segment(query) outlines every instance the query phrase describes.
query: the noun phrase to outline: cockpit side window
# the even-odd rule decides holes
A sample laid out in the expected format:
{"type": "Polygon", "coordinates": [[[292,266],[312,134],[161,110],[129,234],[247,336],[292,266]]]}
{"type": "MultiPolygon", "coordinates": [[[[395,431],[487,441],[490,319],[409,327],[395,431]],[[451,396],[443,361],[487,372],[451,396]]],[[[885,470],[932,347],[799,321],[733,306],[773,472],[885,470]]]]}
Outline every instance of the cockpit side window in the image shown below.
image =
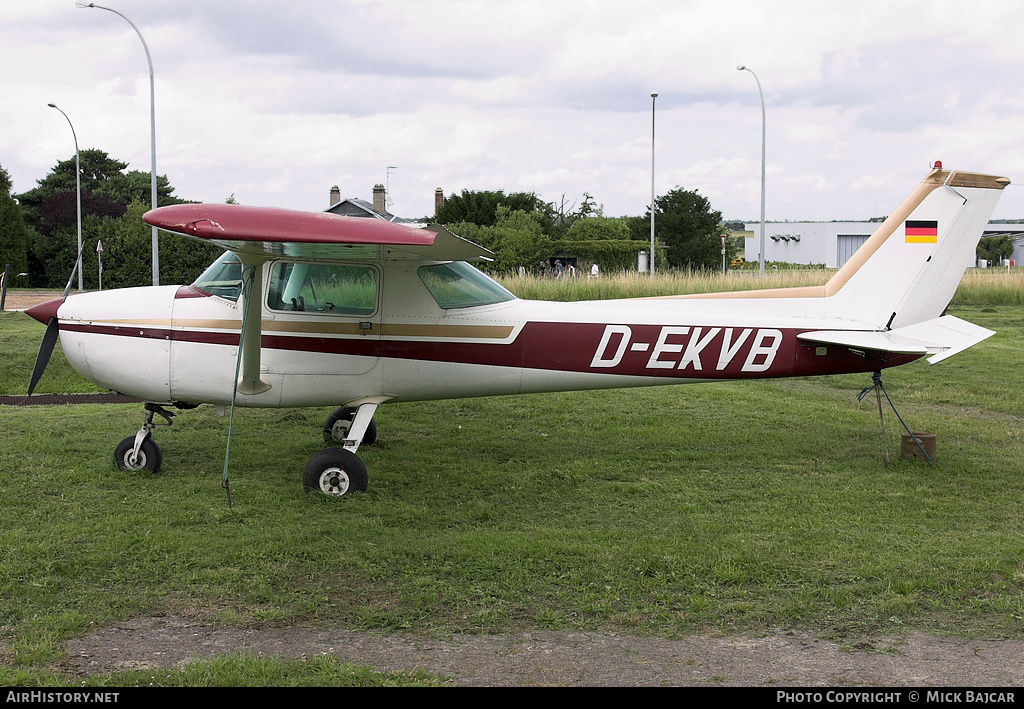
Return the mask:
{"type": "Polygon", "coordinates": [[[514,300],[516,297],[497,283],[465,262],[452,262],[419,267],[417,273],[441,309],[464,308],[498,303],[514,300]]]}
{"type": "Polygon", "coordinates": [[[378,272],[372,266],[344,264],[328,264],[278,261],[272,265],[268,292],[267,305],[272,310],[358,316],[372,315],[377,310],[378,294],[378,272]]]}

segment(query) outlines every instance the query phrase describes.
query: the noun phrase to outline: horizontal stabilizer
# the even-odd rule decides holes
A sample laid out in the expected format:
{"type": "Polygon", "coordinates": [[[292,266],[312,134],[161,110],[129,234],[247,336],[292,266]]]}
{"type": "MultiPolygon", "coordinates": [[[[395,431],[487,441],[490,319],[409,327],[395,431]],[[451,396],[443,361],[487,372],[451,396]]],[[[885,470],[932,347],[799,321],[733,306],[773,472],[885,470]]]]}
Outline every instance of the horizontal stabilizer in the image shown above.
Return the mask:
{"type": "Polygon", "coordinates": [[[942,346],[942,350],[927,359],[930,364],[934,364],[962,351],[992,336],[995,332],[950,315],[946,315],[938,318],[906,326],[895,331],[905,336],[938,343],[942,346]]]}
{"type": "Polygon", "coordinates": [[[812,343],[837,345],[859,350],[868,350],[904,354],[915,354],[922,355],[937,351],[930,343],[910,338],[898,336],[891,331],[886,332],[866,331],[815,331],[798,334],[798,339],[812,343]]]}
{"type": "Polygon", "coordinates": [[[889,331],[865,331],[837,330],[804,332],[797,338],[806,342],[837,345],[853,349],[905,354],[931,355],[927,360],[931,365],[941,361],[991,336],[994,332],[952,316],[948,315],[889,331]]]}

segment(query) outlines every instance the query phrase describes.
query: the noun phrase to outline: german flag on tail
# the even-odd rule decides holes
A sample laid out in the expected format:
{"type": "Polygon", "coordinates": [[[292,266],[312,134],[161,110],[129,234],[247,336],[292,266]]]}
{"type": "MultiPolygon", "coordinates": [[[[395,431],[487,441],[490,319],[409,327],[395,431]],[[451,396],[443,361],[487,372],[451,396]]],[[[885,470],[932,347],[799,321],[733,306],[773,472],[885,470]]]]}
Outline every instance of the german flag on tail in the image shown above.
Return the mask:
{"type": "Polygon", "coordinates": [[[936,220],[907,220],[905,223],[905,243],[937,243],[937,238],[938,224],[936,220]]]}

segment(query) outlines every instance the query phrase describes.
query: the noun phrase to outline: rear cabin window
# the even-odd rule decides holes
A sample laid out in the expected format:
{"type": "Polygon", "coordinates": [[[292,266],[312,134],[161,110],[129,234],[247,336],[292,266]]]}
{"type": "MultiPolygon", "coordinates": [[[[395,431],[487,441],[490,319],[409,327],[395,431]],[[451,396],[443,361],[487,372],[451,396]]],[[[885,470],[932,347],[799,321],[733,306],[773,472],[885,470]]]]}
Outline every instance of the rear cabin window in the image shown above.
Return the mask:
{"type": "Polygon", "coordinates": [[[276,262],[271,269],[267,306],[272,310],[356,316],[369,316],[377,310],[378,274],[375,268],[364,265],[276,262]]]}
{"type": "Polygon", "coordinates": [[[515,296],[485,275],[465,262],[452,262],[420,267],[416,272],[441,309],[464,308],[498,303],[514,300],[515,296]]]}

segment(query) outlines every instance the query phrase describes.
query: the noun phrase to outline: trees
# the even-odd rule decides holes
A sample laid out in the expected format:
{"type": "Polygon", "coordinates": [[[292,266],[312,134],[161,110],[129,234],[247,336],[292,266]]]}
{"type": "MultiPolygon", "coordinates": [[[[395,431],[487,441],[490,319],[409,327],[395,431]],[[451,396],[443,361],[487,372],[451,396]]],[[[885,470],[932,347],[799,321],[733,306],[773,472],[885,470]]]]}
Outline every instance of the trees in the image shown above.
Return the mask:
{"type": "Polygon", "coordinates": [[[646,242],[632,239],[630,225],[632,217],[610,218],[591,212],[580,216],[562,233],[557,245],[559,252],[576,257],[582,263],[593,261],[606,271],[631,270],[636,266],[637,253],[646,249],[646,242]]]}
{"type": "Polygon", "coordinates": [[[21,211],[10,192],[12,185],[9,173],[0,165],[0,274],[6,264],[10,264],[12,268],[12,279],[16,277],[18,273],[26,272],[28,267],[27,260],[27,250],[32,236],[24,223],[21,211]]]}
{"type": "MultiPolygon", "coordinates": [[[[522,266],[531,269],[557,255],[596,261],[607,269],[630,269],[636,266],[636,254],[649,243],[650,210],[645,217],[607,218],[590,193],[585,193],[578,207],[563,196],[558,204],[542,202],[535,194],[463,190],[461,195],[451,196],[438,211],[436,219],[457,233],[495,252],[494,269],[508,271],[522,266]]],[[[668,267],[718,270],[721,266],[721,212],[712,210],[708,200],[696,192],[677,188],[655,200],[656,239],[664,245],[668,267]]],[[[728,243],[727,258],[732,259],[736,244],[728,243]]]]}
{"type": "Polygon", "coordinates": [[[533,193],[518,192],[506,195],[502,190],[494,191],[472,191],[464,189],[460,195],[451,195],[446,199],[436,214],[436,222],[447,225],[466,222],[484,226],[495,226],[498,220],[497,208],[502,205],[512,211],[520,210],[527,213],[543,212],[546,205],[533,193]]]}
{"type": "Polygon", "coordinates": [[[1011,258],[1013,251],[1013,237],[1010,235],[996,235],[998,236],[985,237],[981,238],[976,249],[976,257],[980,259],[985,259],[994,265],[999,265],[1002,260],[1011,258]]]}
{"type": "MultiPolygon", "coordinates": [[[[80,178],[83,200],[83,215],[87,213],[84,202],[86,195],[105,195],[110,202],[120,202],[122,214],[124,206],[134,199],[147,203],[150,199],[150,183],[148,173],[133,172],[125,173],[128,164],[109,157],[106,152],[95,149],[86,149],[79,152],[80,178]]],[[[44,204],[57,195],[69,193],[74,197],[76,187],[75,170],[75,156],[59,162],[48,175],[37,181],[37,186],[17,196],[27,225],[36,228],[43,216],[44,204]]],[[[160,204],[171,204],[181,201],[171,196],[173,191],[165,176],[158,178],[158,200],[160,204]]]]}
{"type": "Polygon", "coordinates": [[[497,210],[497,222],[495,228],[495,269],[502,271],[512,271],[521,266],[533,267],[550,255],[552,248],[552,241],[544,231],[538,212],[527,212],[523,210],[514,210],[500,205],[497,210]]]}
{"type": "Polygon", "coordinates": [[[488,270],[513,271],[522,266],[532,269],[551,254],[551,234],[553,226],[549,205],[541,201],[535,194],[520,192],[506,195],[503,191],[479,191],[463,190],[461,195],[453,195],[446,199],[436,216],[437,221],[445,225],[455,233],[491,250],[496,255],[488,270]]]}
{"type": "MultiPolygon", "coordinates": [[[[83,244],[83,275],[86,288],[98,285],[97,241],[104,241],[104,286],[117,287],[149,285],[151,281],[151,228],[142,223],[141,216],[150,206],[150,173],[126,170],[128,164],[109,157],[103,150],[88,149],[80,152],[83,244]]],[[[60,162],[32,189],[18,196],[26,225],[34,232],[27,259],[32,284],[48,286],[62,285],[70,274],[77,256],[77,204],[74,157],[60,162]]],[[[220,252],[218,248],[185,239],[161,237],[160,278],[163,283],[191,282],[220,252]]],[[[175,196],[166,176],[158,176],[158,201],[161,206],[185,202],[175,196]]]]}
{"type": "MultiPolygon", "coordinates": [[[[721,266],[720,222],[721,212],[712,210],[709,201],[695,190],[689,191],[679,187],[655,199],[655,238],[665,245],[667,250],[666,256],[669,267],[697,269],[714,269],[721,266]]],[[[650,235],[650,209],[644,218],[633,220],[631,226],[633,237],[639,240],[650,235]]]]}
{"type": "MultiPolygon", "coordinates": [[[[96,232],[102,234],[103,245],[104,287],[115,288],[151,285],[151,227],[142,221],[142,216],[150,206],[134,200],[121,217],[104,219],[96,225],[96,232]]],[[[160,234],[160,281],[164,284],[190,283],[222,253],[222,249],[212,244],[203,243],[169,234],[160,234]]],[[[92,278],[96,273],[96,253],[89,253],[85,261],[90,267],[83,267],[84,272],[92,278]]]]}
{"type": "Polygon", "coordinates": [[[512,209],[503,205],[497,205],[495,212],[495,223],[491,226],[483,226],[468,221],[448,224],[447,227],[454,233],[478,244],[494,252],[494,261],[485,269],[503,272],[513,271],[522,266],[532,270],[548,257],[552,250],[552,239],[544,232],[541,215],[537,211],[530,212],[520,209],[512,209]]]}
{"type": "Polygon", "coordinates": [[[496,257],[488,269],[507,272],[517,270],[521,267],[534,271],[557,255],[562,254],[583,260],[594,260],[611,269],[629,269],[635,265],[636,253],[644,247],[631,239],[628,218],[606,218],[590,193],[585,193],[578,206],[563,195],[557,204],[544,202],[533,193],[514,193],[507,195],[502,191],[477,191],[463,190],[461,195],[449,197],[437,214],[437,220],[457,234],[493,251],[496,257]]]}

